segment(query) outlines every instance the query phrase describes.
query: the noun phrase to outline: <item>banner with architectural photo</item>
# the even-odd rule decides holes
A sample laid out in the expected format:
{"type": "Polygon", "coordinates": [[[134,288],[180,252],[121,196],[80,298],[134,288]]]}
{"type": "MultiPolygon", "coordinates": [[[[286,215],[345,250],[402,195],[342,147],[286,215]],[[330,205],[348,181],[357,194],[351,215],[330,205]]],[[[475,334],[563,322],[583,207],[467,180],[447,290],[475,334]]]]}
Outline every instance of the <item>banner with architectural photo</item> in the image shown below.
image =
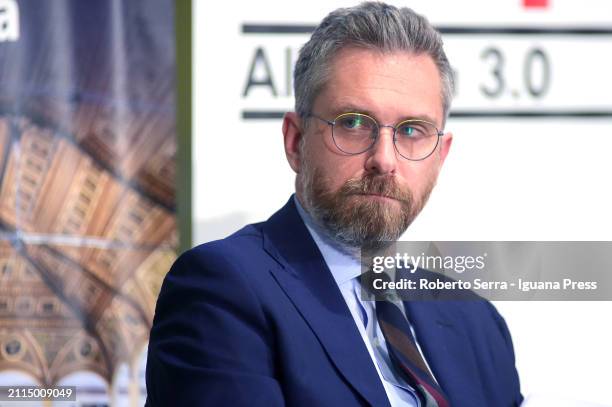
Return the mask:
{"type": "MultiPolygon", "coordinates": [[[[69,405],[143,405],[146,392],[144,381],[147,341],[159,286],[176,255],[177,231],[175,204],[175,176],[176,160],[174,3],[170,0],[86,0],[0,0],[0,386],[29,385],[45,388],[76,385],[77,400],[69,405]]],[[[39,405],[50,406],[57,402],[41,401],[39,405]]]]}

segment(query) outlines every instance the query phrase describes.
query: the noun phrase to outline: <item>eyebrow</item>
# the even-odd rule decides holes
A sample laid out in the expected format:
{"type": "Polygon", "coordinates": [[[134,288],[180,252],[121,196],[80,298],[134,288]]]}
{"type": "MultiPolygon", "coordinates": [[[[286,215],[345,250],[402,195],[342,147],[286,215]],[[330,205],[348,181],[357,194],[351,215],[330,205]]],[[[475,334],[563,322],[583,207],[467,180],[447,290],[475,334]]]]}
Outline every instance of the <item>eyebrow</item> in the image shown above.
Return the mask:
{"type": "MultiPolygon", "coordinates": [[[[381,125],[380,121],[372,111],[363,108],[353,104],[342,104],[331,109],[334,118],[341,114],[346,113],[358,113],[367,115],[375,119],[381,125]]],[[[401,119],[394,124],[400,123],[406,120],[421,120],[429,122],[437,126],[436,120],[432,117],[426,114],[419,114],[415,115],[409,115],[401,119]]]]}

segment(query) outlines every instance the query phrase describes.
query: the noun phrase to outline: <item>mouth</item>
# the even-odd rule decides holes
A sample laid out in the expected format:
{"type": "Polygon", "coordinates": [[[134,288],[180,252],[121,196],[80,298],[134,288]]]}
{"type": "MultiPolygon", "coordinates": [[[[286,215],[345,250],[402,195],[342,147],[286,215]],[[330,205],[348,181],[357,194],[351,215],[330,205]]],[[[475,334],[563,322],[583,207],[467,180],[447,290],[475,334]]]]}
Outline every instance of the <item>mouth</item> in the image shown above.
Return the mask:
{"type": "Polygon", "coordinates": [[[364,197],[371,199],[378,200],[385,202],[399,202],[399,200],[391,196],[372,193],[359,193],[361,194],[356,194],[356,195],[364,197]]]}

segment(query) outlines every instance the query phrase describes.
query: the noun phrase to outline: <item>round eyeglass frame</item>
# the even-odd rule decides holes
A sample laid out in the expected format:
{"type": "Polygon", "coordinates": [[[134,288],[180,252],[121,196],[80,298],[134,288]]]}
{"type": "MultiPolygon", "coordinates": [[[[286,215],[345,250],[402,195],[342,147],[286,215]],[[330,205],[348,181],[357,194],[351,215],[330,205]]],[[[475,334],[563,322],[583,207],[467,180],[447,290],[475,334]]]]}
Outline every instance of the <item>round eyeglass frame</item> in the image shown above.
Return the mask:
{"type": "Polygon", "coordinates": [[[380,136],[380,130],[385,127],[393,129],[393,144],[396,151],[402,158],[412,161],[421,161],[426,159],[431,156],[438,146],[440,137],[444,136],[444,132],[438,129],[436,125],[428,121],[420,119],[408,119],[398,122],[395,126],[391,125],[381,125],[372,117],[366,114],[354,112],[348,112],[337,115],[332,122],[311,112],[307,117],[313,117],[322,121],[331,126],[332,139],[336,148],[346,155],[357,155],[362,154],[373,148],[373,147],[380,136]],[[338,120],[350,115],[363,116],[373,121],[378,128],[376,136],[368,147],[361,151],[357,152],[348,152],[342,149],[338,144],[334,136],[334,128],[338,120]],[[421,158],[410,158],[401,153],[396,143],[397,139],[397,129],[406,123],[425,123],[433,127],[436,131],[436,142],[432,149],[428,154],[421,158]]]}

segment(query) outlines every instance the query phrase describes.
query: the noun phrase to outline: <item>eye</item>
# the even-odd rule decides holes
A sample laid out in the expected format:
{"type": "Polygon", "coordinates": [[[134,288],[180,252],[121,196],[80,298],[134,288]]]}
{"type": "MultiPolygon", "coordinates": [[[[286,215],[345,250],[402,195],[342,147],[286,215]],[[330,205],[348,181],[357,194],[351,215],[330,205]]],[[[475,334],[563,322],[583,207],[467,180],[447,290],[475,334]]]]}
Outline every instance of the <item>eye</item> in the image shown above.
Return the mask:
{"type": "Polygon", "coordinates": [[[415,131],[415,128],[409,125],[404,125],[398,129],[398,133],[402,136],[410,137],[414,135],[415,131]]]}
{"type": "Polygon", "coordinates": [[[340,117],[336,119],[336,123],[339,129],[349,132],[353,133],[358,132],[361,134],[369,134],[374,131],[377,127],[376,122],[372,119],[365,115],[354,113],[350,113],[339,116],[340,117]]]}
{"type": "Polygon", "coordinates": [[[359,116],[348,116],[341,119],[340,124],[343,128],[348,129],[359,129],[364,127],[365,123],[365,121],[363,117],[359,116]]]}
{"type": "Polygon", "coordinates": [[[430,124],[425,122],[408,122],[404,123],[397,128],[397,135],[402,138],[417,139],[427,137],[436,134],[437,132],[434,127],[430,124]]]}

